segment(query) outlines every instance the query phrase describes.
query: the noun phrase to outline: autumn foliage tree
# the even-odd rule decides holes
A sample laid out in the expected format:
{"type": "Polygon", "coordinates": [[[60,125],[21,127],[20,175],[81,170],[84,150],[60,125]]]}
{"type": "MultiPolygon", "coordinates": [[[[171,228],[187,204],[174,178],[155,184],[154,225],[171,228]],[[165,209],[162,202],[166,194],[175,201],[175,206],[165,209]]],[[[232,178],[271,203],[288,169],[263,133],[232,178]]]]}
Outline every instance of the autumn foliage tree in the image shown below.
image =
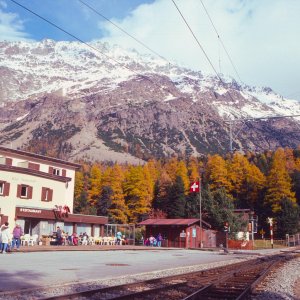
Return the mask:
{"type": "Polygon", "coordinates": [[[291,200],[294,204],[296,201],[295,194],[292,190],[291,178],[289,175],[286,164],[286,158],[284,150],[280,148],[274,152],[272,163],[270,171],[267,177],[267,190],[265,200],[272,208],[273,212],[278,212],[281,208],[280,203],[282,199],[287,198],[291,200]]]}

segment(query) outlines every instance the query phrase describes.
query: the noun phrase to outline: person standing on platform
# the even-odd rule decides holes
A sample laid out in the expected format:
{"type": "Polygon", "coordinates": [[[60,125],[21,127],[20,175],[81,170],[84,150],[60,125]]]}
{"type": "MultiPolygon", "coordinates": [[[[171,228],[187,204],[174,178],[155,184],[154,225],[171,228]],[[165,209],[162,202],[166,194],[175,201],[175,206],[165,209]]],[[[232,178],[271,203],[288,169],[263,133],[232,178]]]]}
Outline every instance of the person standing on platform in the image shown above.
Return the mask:
{"type": "Polygon", "coordinates": [[[56,233],[57,245],[62,245],[62,232],[59,226],[58,225],[56,233]]]}
{"type": "Polygon", "coordinates": [[[163,239],[161,233],[159,233],[157,237],[157,247],[161,247],[161,244],[163,239]]]}
{"type": "Polygon", "coordinates": [[[6,251],[8,246],[10,234],[9,231],[9,223],[7,222],[5,222],[4,225],[1,226],[0,233],[1,249],[0,253],[7,253],[7,251],[6,251]]]}
{"type": "Polygon", "coordinates": [[[15,247],[16,245],[16,249],[18,252],[20,247],[21,241],[21,236],[23,235],[23,231],[20,225],[18,224],[17,223],[13,231],[12,249],[12,251],[15,247]]]}
{"type": "Polygon", "coordinates": [[[122,234],[119,230],[116,235],[117,241],[117,245],[121,245],[122,238],[122,234]]]}

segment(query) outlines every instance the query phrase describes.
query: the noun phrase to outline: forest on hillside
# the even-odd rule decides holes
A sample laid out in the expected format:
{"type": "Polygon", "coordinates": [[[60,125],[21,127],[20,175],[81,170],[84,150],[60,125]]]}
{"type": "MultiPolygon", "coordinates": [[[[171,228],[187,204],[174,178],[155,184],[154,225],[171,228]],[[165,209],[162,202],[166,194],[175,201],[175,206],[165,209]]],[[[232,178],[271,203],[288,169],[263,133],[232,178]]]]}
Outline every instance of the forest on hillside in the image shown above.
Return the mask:
{"type": "Polygon", "coordinates": [[[299,231],[300,179],[300,146],[296,149],[279,148],[275,151],[266,151],[262,153],[250,153],[242,154],[238,152],[228,154],[224,156],[216,155],[210,155],[200,158],[179,159],[175,157],[165,160],[150,160],[143,165],[136,165],[98,162],[91,164],[81,161],[82,169],[76,173],[74,213],[108,216],[110,223],[131,223],[135,224],[149,217],[154,218],[199,218],[199,193],[190,193],[190,183],[201,180],[201,191],[203,219],[212,225],[214,229],[221,230],[227,222],[233,232],[238,230],[242,225],[232,210],[248,208],[252,209],[258,217],[258,230],[264,229],[268,233],[267,217],[275,217],[275,237],[283,238],[286,233],[293,234],[299,231]]]}

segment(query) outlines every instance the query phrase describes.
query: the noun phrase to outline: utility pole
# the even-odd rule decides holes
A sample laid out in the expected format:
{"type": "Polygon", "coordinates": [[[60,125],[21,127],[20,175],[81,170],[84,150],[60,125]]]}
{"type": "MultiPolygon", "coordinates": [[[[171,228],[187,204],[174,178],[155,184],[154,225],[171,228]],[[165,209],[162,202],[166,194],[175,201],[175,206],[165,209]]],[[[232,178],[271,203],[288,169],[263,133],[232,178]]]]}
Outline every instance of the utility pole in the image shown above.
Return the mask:
{"type": "Polygon", "coordinates": [[[199,206],[200,222],[200,248],[203,248],[203,244],[202,231],[202,196],[201,191],[202,187],[201,178],[199,178],[199,206]]]}

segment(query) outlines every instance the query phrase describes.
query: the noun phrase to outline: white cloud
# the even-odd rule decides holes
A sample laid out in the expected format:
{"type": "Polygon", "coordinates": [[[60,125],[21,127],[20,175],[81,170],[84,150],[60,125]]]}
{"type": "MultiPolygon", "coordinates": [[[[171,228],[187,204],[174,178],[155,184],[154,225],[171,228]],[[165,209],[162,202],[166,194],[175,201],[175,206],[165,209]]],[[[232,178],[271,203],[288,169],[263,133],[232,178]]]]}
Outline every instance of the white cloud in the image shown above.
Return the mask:
{"type": "MultiPolygon", "coordinates": [[[[202,0],[208,11],[239,72],[240,76],[244,82],[251,85],[270,86],[276,91],[286,95],[291,94],[298,89],[300,62],[300,44],[298,40],[300,33],[300,20],[298,16],[300,9],[300,0],[232,0],[228,1],[220,0],[202,0]]],[[[213,73],[213,71],[185,25],[171,0],[158,0],[150,4],[142,4],[123,20],[113,20],[121,27],[142,41],[158,53],[170,60],[174,60],[194,69],[199,69],[205,72],[213,73]]],[[[226,75],[230,74],[236,78],[234,71],[219,43],[217,37],[201,4],[200,0],[176,0],[177,4],[216,68],[219,72],[219,49],[220,47],[221,71],[226,75]]],[[[100,23],[101,28],[105,30],[107,34],[105,40],[127,47],[132,47],[144,52],[148,52],[134,41],[125,35],[109,23],[100,23]]]]}
{"type": "Polygon", "coordinates": [[[1,40],[13,41],[18,40],[23,40],[28,39],[28,35],[24,30],[24,24],[17,14],[13,13],[4,12],[1,8],[1,7],[6,8],[6,3],[2,1],[0,1],[0,32],[1,40]]]}

